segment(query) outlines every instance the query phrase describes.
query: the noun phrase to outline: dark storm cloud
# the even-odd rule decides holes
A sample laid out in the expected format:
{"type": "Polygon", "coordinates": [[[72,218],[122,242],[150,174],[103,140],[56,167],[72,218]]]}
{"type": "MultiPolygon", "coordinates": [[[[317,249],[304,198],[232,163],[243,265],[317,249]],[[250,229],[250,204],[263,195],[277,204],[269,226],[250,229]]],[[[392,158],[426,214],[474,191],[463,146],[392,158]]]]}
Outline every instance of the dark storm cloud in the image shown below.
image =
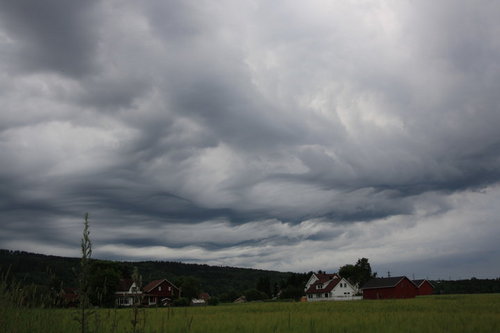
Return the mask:
{"type": "Polygon", "coordinates": [[[498,94],[500,83],[497,4],[487,1],[476,4],[449,1],[409,3],[372,1],[370,7],[359,3],[239,2],[159,1],[131,2],[1,1],[0,32],[0,97],[3,107],[0,112],[0,196],[2,220],[1,246],[12,248],[17,238],[26,250],[67,253],[80,232],[82,213],[89,211],[96,230],[96,252],[111,258],[154,258],[302,270],[341,265],[372,252],[382,265],[419,260],[436,249],[447,259],[466,251],[447,241],[447,234],[459,239],[475,225],[490,231],[464,243],[478,253],[496,253],[488,235],[498,231],[495,221],[500,175],[500,148],[498,94]],[[425,237],[433,230],[440,230],[432,245],[425,237]],[[418,250],[410,256],[402,253],[408,243],[418,250]],[[308,260],[317,251],[326,253],[308,260]]]}
{"type": "Polygon", "coordinates": [[[18,1],[1,1],[0,4],[2,21],[9,35],[14,41],[19,42],[16,47],[16,60],[11,60],[17,68],[23,71],[54,71],[64,75],[79,76],[89,73],[93,67],[93,61],[98,42],[97,38],[96,23],[92,21],[95,14],[92,9],[97,1],[71,2],[60,0],[39,1],[22,0],[18,1]]]}

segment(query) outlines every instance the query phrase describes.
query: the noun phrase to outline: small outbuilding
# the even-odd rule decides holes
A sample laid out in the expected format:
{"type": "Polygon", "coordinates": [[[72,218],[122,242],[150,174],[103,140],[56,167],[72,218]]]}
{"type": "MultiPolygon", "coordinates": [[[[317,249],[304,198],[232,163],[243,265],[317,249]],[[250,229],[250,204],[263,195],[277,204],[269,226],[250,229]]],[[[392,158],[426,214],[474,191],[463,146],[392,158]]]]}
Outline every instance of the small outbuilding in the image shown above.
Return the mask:
{"type": "Polygon", "coordinates": [[[242,296],[240,297],[233,301],[235,302],[232,303],[238,304],[242,303],[246,303],[247,301],[246,297],[244,296],[242,296]]]}
{"type": "Polygon", "coordinates": [[[426,279],[423,279],[419,280],[413,280],[413,283],[417,286],[418,290],[418,295],[429,295],[433,294],[434,290],[434,286],[427,280],[426,279]]]}
{"type": "Polygon", "coordinates": [[[375,278],[370,280],[361,288],[363,292],[363,299],[383,299],[406,298],[414,298],[418,293],[418,287],[409,279],[405,276],[397,276],[399,277],[379,278],[375,278]]]}

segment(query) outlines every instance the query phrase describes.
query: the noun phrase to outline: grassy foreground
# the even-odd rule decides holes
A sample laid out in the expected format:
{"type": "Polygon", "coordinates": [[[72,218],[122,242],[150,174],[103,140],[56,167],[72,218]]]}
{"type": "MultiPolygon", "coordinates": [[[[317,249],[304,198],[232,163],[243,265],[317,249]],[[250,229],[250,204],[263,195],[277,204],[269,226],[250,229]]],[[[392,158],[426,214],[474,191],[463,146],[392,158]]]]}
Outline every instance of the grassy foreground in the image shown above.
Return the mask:
{"type": "MultiPolygon", "coordinates": [[[[220,305],[215,307],[143,309],[138,328],[140,332],[218,332],[364,332],[500,332],[500,294],[484,294],[482,295],[453,295],[420,297],[415,299],[397,300],[303,303],[254,303],[235,305],[220,305]]],[[[78,332],[80,327],[74,319],[77,309],[40,309],[2,308],[0,312],[0,331],[5,333],[16,332],[78,332]]],[[[132,332],[131,322],[131,309],[97,309],[90,323],[92,332],[132,332]]]]}

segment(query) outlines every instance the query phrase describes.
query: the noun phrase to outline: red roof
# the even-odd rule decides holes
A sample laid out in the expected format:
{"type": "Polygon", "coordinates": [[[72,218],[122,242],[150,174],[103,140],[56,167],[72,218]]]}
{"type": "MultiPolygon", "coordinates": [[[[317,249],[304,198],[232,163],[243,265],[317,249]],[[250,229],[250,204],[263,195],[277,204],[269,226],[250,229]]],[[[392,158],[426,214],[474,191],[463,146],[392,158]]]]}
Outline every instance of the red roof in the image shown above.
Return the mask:
{"type": "Polygon", "coordinates": [[[208,293],[204,292],[203,292],[199,294],[198,297],[199,299],[203,299],[207,301],[208,300],[210,299],[210,295],[208,293]]]}
{"type": "Polygon", "coordinates": [[[128,292],[133,283],[133,280],[131,279],[120,279],[119,284],[116,291],[118,292],[122,292],[124,291],[128,292]]]}
{"type": "Polygon", "coordinates": [[[316,281],[307,289],[306,294],[326,293],[331,291],[340,281],[341,279],[339,275],[335,273],[331,274],[315,274],[318,279],[317,281],[316,281]],[[322,285],[320,289],[316,288],[320,285],[322,285]]]}
{"type": "Polygon", "coordinates": [[[336,273],[329,274],[323,273],[322,273],[315,274],[319,281],[325,282],[336,278],[340,278],[338,274],[336,273]]]}
{"type": "Polygon", "coordinates": [[[361,289],[363,290],[368,289],[389,288],[393,288],[397,285],[403,280],[406,279],[411,282],[414,286],[418,288],[416,284],[405,276],[397,276],[399,277],[378,278],[374,278],[370,280],[364,285],[363,285],[361,289]]]}
{"type": "Polygon", "coordinates": [[[145,286],[143,287],[143,291],[147,293],[154,289],[155,288],[159,285],[164,282],[166,282],[176,289],[178,289],[177,287],[166,279],[159,279],[161,280],[156,280],[152,281],[145,286]]]}
{"type": "Polygon", "coordinates": [[[425,282],[429,283],[431,286],[432,287],[434,288],[433,284],[429,282],[429,281],[425,279],[420,279],[422,280],[412,280],[412,282],[420,288],[425,282]]]}

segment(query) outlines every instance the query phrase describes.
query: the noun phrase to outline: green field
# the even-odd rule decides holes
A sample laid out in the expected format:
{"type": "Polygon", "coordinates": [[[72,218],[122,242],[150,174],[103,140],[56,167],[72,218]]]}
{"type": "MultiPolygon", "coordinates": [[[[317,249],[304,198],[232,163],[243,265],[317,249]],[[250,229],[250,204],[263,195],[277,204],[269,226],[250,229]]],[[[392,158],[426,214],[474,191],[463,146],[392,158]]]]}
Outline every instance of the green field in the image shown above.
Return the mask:
{"type": "MultiPolygon", "coordinates": [[[[415,299],[395,300],[306,303],[293,303],[279,302],[218,305],[213,307],[163,308],[141,309],[141,321],[138,328],[143,332],[334,332],[500,332],[500,294],[484,294],[482,295],[452,295],[420,297],[415,299]]],[[[79,332],[79,325],[74,319],[77,315],[77,309],[41,309],[3,308],[0,314],[0,332],[79,332]]],[[[131,309],[99,309],[94,312],[90,327],[93,332],[131,332],[131,309]]]]}

